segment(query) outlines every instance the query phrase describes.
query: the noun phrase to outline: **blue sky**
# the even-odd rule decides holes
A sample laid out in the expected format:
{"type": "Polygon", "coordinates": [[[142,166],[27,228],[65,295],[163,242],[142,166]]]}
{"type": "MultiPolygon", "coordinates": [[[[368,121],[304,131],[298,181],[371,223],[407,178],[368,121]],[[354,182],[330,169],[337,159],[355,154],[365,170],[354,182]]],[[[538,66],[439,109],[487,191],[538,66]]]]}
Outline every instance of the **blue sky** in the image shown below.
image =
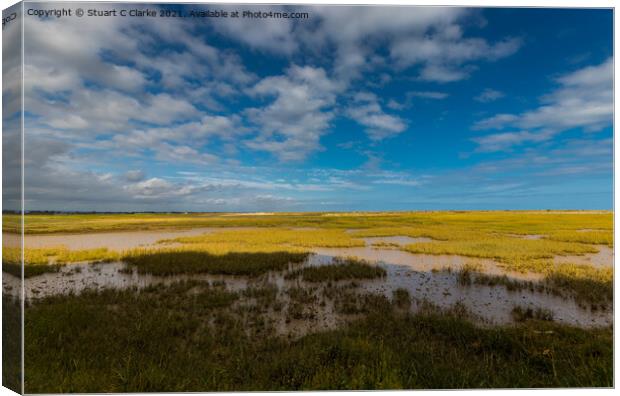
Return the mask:
{"type": "MultiPolygon", "coordinates": [[[[418,8],[412,7],[294,7],[287,10],[308,12],[309,19],[246,19],[43,18],[27,17],[25,50],[26,108],[26,210],[67,210],[296,211],[472,209],[611,209],[613,196],[612,157],[613,77],[611,10],[418,8]]],[[[283,6],[230,6],[228,10],[245,9],[285,11],[283,6]]],[[[97,5],[99,9],[134,8],[126,4],[97,5]]]]}

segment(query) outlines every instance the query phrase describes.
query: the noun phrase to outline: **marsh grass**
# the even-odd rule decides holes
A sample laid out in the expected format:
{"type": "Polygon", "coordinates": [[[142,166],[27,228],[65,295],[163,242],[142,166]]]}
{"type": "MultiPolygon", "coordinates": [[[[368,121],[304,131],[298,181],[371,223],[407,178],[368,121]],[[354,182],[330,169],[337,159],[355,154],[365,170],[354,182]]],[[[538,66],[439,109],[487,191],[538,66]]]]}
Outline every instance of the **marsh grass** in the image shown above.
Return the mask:
{"type": "Polygon", "coordinates": [[[261,252],[253,253],[228,253],[219,255],[200,251],[146,251],[139,253],[127,254],[121,259],[128,264],[137,268],[138,273],[157,275],[196,274],[203,273],[231,275],[258,276],[270,271],[281,271],[287,269],[290,264],[300,263],[307,259],[308,253],[276,252],[265,253],[261,252]]]}
{"type": "Polygon", "coordinates": [[[390,307],[390,302],[388,298],[383,295],[369,293],[361,294],[354,290],[347,290],[338,294],[335,299],[334,306],[336,312],[343,315],[355,315],[368,314],[372,312],[377,312],[390,307]]]}
{"type": "MultiPolygon", "coordinates": [[[[166,241],[185,244],[173,251],[194,251],[214,254],[287,251],[293,253],[302,253],[313,247],[359,247],[364,245],[363,236],[404,236],[433,238],[433,242],[416,243],[405,246],[388,246],[413,253],[432,254],[449,254],[497,260],[508,270],[545,273],[549,270],[550,260],[556,255],[579,255],[598,252],[596,244],[613,245],[613,225],[611,212],[496,211],[486,212],[473,212],[285,213],[266,215],[224,214],[116,214],[112,215],[86,214],[57,215],[29,214],[25,218],[26,233],[84,232],[169,229],[200,227],[220,227],[221,231],[199,236],[178,238],[166,241]],[[544,237],[536,240],[519,237],[534,234],[544,237]],[[226,230],[226,227],[255,227],[251,229],[226,230]]],[[[62,247],[43,249],[25,248],[26,265],[61,264],[84,261],[114,261],[140,252],[116,252],[99,249],[72,251],[62,247]]],[[[5,213],[7,231],[11,231],[19,216],[5,213]]],[[[5,248],[8,252],[3,262],[16,263],[9,256],[16,254],[18,249],[5,248]]],[[[46,270],[39,268],[28,272],[35,274],[46,270]]],[[[163,246],[155,250],[170,250],[163,246]]]]}
{"type": "MultiPolygon", "coordinates": [[[[151,214],[145,213],[123,214],[27,214],[24,221],[25,227],[24,231],[29,234],[94,232],[128,230],[183,229],[199,227],[315,227],[333,229],[369,229],[373,228],[394,229],[399,227],[413,229],[430,229],[435,227],[438,235],[445,232],[448,238],[452,230],[475,231],[486,233],[495,232],[526,235],[530,234],[549,235],[559,230],[572,231],[590,229],[613,234],[613,213],[608,211],[443,211],[441,212],[366,212],[344,213],[314,212],[302,213],[276,213],[269,215],[199,213],[181,214],[151,214]]],[[[20,223],[20,216],[12,214],[3,214],[3,230],[7,232],[16,232],[20,223]]],[[[365,236],[407,235],[403,233],[365,236]]]]}
{"type": "Polygon", "coordinates": [[[369,279],[385,277],[387,272],[382,268],[359,259],[353,258],[333,258],[332,264],[327,265],[316,266],[310,267],[306,267],[287,273],[285,279],[293,279],[299,277],[308,282],[322,282],[339,281],[351,279],[369,279]]]}
{"type": "Polygon", "coordinates": [[[505,275],[490,275],[482,272],[479,266],[467,264],[457,272],[457,281],[461,286],[481,285],[494,287],[503,286],[510,292],[525,290],[532,292],[545,292],[568,298],[574,298],[585,309],[588,305],[594,309],[607,309],[613,300],[613,268],[596,268],[588,265],[568,264],[549,265],[541,281],[529,281],[513,279],[505,275]]]}
{"type": "Polygon", "coordinates": [[[564,230],[550,232],[545,238],[558,241],[580,243],[602,245],[613,246],[613,232],[610,230],[591,230],[587,231],[573,230],[568,231],[564,230]]]}
{"type": "Polygon", "coordinates": [[[22,393],[21,380],[21,360],[22,352],[21,348],[22,340],[22,314],[20,300],[3,293],[2,298],[2,385],[18,393],[22,393]]]}
{"type": "Polygon", "coordinates": [[[561,295],[572,295],[579,302],[583,305],[588,303],[593,309],[598,307],[605,309],[610,306],[613,300],[613,268],[595,268],[589,265],[575,264],[560,264],[549,271],[545,277],[544,283],[552,290],[561,295]]]}
{"type": "Polygon", "coordinates": [[[316,315],[316,304],[318,301],[317,288],[309,287],[294,287],[287,290],[286,293],[289,299],[286,315],[287,315],[286,321],[290,323],[293,320],[315,319],[316,315]]]}
{"type": "MultiPolygon", "coordinates": [[[[71,250],[62,245],[57,247],[41,248],[28,248],[24,249],[24,277],[27,278],[43,274],[57,272],[61,269],[63,265],[80,262],[99,263],[109,262],[118,260],[120,256],[118,252],[111,251],[105,248],[75,250],[71,250]]],[[[3,247],[3,271],[18,277],[21,276],[21,248],[3,247]]]]}
{"type": "Polygon", "coordinates": [[[457,255],[469,257],[491,259],[499,261],[505,269],[523,272],[531,271],[536,272],[545,272],[549,267],[549,260],[558,255],[579,255],[598,252],[598,248],[585,244],[555,241],[544,239],[535,240],[495,236],[486,238],[479,238],[474,240],[442,241],[427,243],[419,243],[406,245],[403,250],[416,254],[449,255],[457,255]]]}
{"type": "MultiPolygon", "coordinates": [[[[296,339],[274,336],[268,322],[259,320],[262,314],[235,310],[242,296],[201,282],[184,282],[168,286],[154,286],[138,292],[134,290],[89,292],[80,295],[50,297],[28,307],[25,319],[26,393],[99,392],[290,390],[345,389],[413,389],[613,386],[612,329],[585,330],[530,318],[516,326],[478,327],[462,317],[456,308],[454,314],[429,309],[418,315],[408,314],[383,296],[339,292],[341,310],[358,318],[338,330],[318,331],[296,339]]],[[[316,303],[317,289],[295,290],[290,298],[311,307],[316,303]]],[[[272,301],[273,291],[256,289],[248,292],[247,298],[272,301]]]]}
{"type": "Polygon", "coordinates": [[[546,309],[540,308],[536,308],[534,309],[530,307],[515,306],[511,312],[513,319],[517,322],[523,322],[528,320],[532,320],[553,321],[554,316],[552,312],[546,309]]]}
{"type": "Polygon", "coordinates": [[[401,309],[409,310],[411,303],[411,297],[407,289],[399,288],[393,291],[393,302],[395,306],[401,309]]]}
{"type": "Polygon", "coordinates": [[[364,241],[359,239],[354,238],[343,230],[333,229],[311,229],[307,230],[278,228],[270,228],[267,232],[263,229],[238,230],[232,231],[223,230],[199,236],[183,237],[159,241],[161,243],[168,243],[173,242],[185,244],[201,244],[205,245],[216,244],[234,244],[240,247],[251,247],[280,246],[280,248],[287,246],[300,248],[315,247],[359,247],[365,245],[364,241]]]}
{"type": "Polygon", "coordinates": [[[255,307],[261,312],[267,312],[271,308],[275,310],[275,311],[279,311],[281,308],[277,301],[278,291],[277,287],[272,285],[262,286],[263,287],[256,286],[247,288],[241,292],[241,295],[246,298],[255,301],[255,307]]]}
{"type": "MultiPolygon", "coordinates": [[[[356,280],[383,276],[381,268],[355,262],[298,270],[293,266],[306,260],[310,247],[363,247],[363,236],[392,236],[429,237],[435,241],[397,247],[414,253],[453,254],[498,260],[506,269],[541,272],[545,277],[540,283],[528,284],[480,273],[480,267],[469,263],[457,275],[462,285],[487,284],[515,290],[529,286],[572,297],[596,307],[608,306],[613,296],[613,270],[573,264],[554,265],[551,257],[596,252],[595,244],[612,245],[612,212],[387,212],[379,213],[286,213],[262,216],[239,214],[26,215],[26,233],[88,232],[216,227],[223,230],[206,235],[173,240],[183,245],[116,252],[98,249],[71,252],[61,247],[25,251],[27,273],[55,270],[70,262],[120,260],[139,273],[162,275],[210,273],[253,277],[250,288],[240,292],[228,291],[226,285],[195,281],[120,290],[86,291],[82,294],[48,297],[27,304],[25,320],[26,393],[99,392],[385,389],[413,389],[613,386],[612,328],[582,329],[549,322],[547,312],[515,307],[518,325],[485,327],[476,326],[462,303],[442,311],[430,302],[419,301],[403,289],[396,290],[391,298],[359,291],[356,280]],[[283,292],[263,282],[260,276],[270,271],[291,270],[299,280],[283,292]],[[330,308],[347,324],[336,330],[320,331],[313,327],[322,306],[330,308]],[[293,326],[306,324],[312,333],[292,339],[275,335],[273,315],[293,326]],[[530,240],[518,236],[543,234],[543,239],[530,240]],[[259,227],[251,230],[228,230],[224,227],[259,227]],[[409,308],[415,302],[419,314],[411,314],[409,308]]],[[[5,248],[4,271],[20,271],[18,253],[5,248]]],[[[12,231],[20,218],[7,214],[4,231],[12,231]]]]}

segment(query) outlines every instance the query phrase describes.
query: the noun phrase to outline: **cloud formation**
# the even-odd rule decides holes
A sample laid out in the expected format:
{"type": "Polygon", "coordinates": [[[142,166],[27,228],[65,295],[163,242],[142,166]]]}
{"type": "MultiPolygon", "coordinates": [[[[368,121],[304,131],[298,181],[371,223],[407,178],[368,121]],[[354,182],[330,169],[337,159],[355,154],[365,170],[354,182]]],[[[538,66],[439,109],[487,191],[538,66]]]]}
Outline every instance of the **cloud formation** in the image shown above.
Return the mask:
{"type": "Polygon", "coordinates": [[[600,64],[583,68],[557,78],[558,88],[540,98],[540,104],[537,108],[518,114],[501,113],[476,122],[471,129],[478,130],[511,130],[478,137],[472,139],[479,145],[478,150],[483,151],[498,151],[508,149],[529,142],[538,142],[547,141],[559,133],[576,128],[582,128],[588,132],[596,132],[610,125],[613,117],[613,62],[610,58],[600,64]]]}
{"type": "MultiPolygon", "coordinates": [[[[551,144],[562,131],[578,128],[590,133],[608,127],[611,116],[611,61],[565,74],[555,80],[556,88],[540,99],[537,106],[524,112],[492,112],[511,98],[495,103],[504,94],[474,80],[488,68],[498,67],[525,45],[519,36],[499,36],[486,28],[482,10],[448,7],[314,7],[268,6],[242,6],[247,9],[308,11],[309,20],[277,19],[217,19],[208,24],[196,19],[166,20],[164,24],[138,18],[28,19],[26,26],[25,92],[27,143],[28,206],[32,209],[89,210],[103,206],[111,210],[273,210],[358,209],[391,199],[387,207],[401,208],[416,200],[433,202],[435,193],[442,182],[461,187],[463,175],[447,177],[442,169],[420,170],[434,165],[429,144],[442,143],[437,156],[442,164],[467,137],[438,128],[451,111],[456,114],[463,98],[482,101],[490,115],[471,127],[480,133],[474,140],[481,154],[550,143],[559,156],[570,156],[569,148],[551,144]]],[[[575,162],[561,166],[547,163],[539,173],[582,174],[595,171],[575,162]]],[[[4,84],[5,108],[18,112],[19,86],[8,80],[4,84]]],[[[519,183],[493,179],[488,191],[514,191],[519,183]]],[[[19,135],[3,134],[4,146],[17,145],[19,135]]],[[[20,158],[5,154],[5,168],[20,158]]],[[[5,123],[19,128],[15,118],[5,123]]],[[[105,9],[112,5],[98,4],[91,7],[105,9]]]]}
{"type": "Polygon", "coordinates": [[[371,140],[377,141],[392,137],[401,133],[407,128],[406,122],[397,116],[391,115],[384,112],[377,96],[368,92],[360,92],[354,96],[352,105],[347,109],[346,114],[357,122],[365,127],[365,130],[371,140]]]}
{"type": "Polygon", "coordinates": [[[484,103],[492,102],[497,100],[505,96],[501,91],[496,90],[488,88],[485,88],[480,94],[475,97],[474,96],[474,100],[484,103]]]}

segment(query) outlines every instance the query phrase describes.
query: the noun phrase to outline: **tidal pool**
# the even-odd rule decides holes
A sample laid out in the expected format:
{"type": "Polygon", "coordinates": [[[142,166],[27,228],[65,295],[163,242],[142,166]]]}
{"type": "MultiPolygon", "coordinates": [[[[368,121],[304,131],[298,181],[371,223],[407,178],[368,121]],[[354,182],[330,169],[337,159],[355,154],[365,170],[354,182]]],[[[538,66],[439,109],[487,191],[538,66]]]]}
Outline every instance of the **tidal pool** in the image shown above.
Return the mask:
{"type": "MultiPolygon", "coordinates": [[[[503,324],[512,322],[511,310],[517,306],[534,309],[539,308],[551,311],[555,321],[585,327],[611,325],[613,317],[613,310],[593,310],[581,308],[572,298],[563,298],[542,292],[526,290],[508,291],[504,286],[460,285],[457,272],[467,263],[474,262],[481,268],[481,272],[491,275],[505,275],[511,279],[526,281],[536,281],[541,279],[541,274],[512,272],[503,269],[500,263],[485,259],[475,259],[452,255],[426,255],[409,253],[397,249],[374,246],[378,243],[401,245],[430,241],[426,238],[412,238],[404,236],[365,238],[366,246],[350,248],[313,248],[313,253],[303,264],[291,265],[288,271],[306,266],[331,265],[336,257],[354,257],[365,260],[386,270],[387,274],[385,278],[355,282],[358,292],[380,293],[391,299],[396,289],[406,289],[413,300],[412,310],[419,309],[422,301],[429,301],[438,307],[448,309],[458,303],[464,306],[481,322],[487,324],[503,324]]],[[[136,270],[121,262],[101,264],[79,263],[62,266],[59,272],[45,274],[25,279],[25,296],[28,301],[36,302],[40,298],[60,294],[78,294],[85,290],[101,290],[107,288],[140,288],[160,284],[165,285],[186,280],[198,280],[216,284],[222,284],[231,291],[241,291],[253,286],[272,285],[278,289],[279,296],[286,299],[286,291],[297,287],[312,288],[318,294],[324,285],[305,282],[299,279],[285,279],[285,272],[271,272],[257,278],[205,274],[193,275],[158,276],[138,274],[136,270]]],[[[54,246],[62,244],[72,249],[103,247],[118,249],[152,245],[160,240],[182,236],[199,235],[221,229],[198,228],[193,230],[126,232],[91,234],[30,236],[30,247],[54,246]]],[[[316,307],[315,321],[300,321],[299,329],[334,328],[339,322],[330,303],[316,307]]],[[[593,265],[613,265],[613,250],[604,246],[597,254],[580,256],[564,256],[556,258],[556,262],[575,262],[576,257],[593,265]]],[[[3,288],[6,293],[16,295],[21,293],[17,279],[8,274],[3,273],[3,288]]],[[[283,328],[297,324],[283,322],[278,325],[283,328]]],[[[283,318],[275,317],[275,321],[282,322],[283,318]]],[[[352,281],[343,281],[336,284],[346,284],[352,281]]]]}

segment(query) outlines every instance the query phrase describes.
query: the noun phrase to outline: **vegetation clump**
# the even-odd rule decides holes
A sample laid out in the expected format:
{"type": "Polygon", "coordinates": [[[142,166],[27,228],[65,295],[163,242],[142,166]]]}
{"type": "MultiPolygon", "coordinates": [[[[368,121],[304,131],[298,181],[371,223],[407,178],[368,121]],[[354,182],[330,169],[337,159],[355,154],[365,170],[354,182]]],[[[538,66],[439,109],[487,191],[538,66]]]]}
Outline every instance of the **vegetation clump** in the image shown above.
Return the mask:
{"type": "Polygon", "coordinates": [[[553,321],[553,312],[546,309],[540,308],[533,309],[530,307],[525,308],[521,306],[515,306],[511,312],[513,319],[517,322],[522,322],[533,319],[537,320],[548,321],[553,321]]]}
{"type": "Polygon", "coordinates": [[[505,275],[491,275],[480,272],[479,268],[468,264],[456,273],[458,282],[461,286],[481,285],[493,287],[498,286],[503,286],[510,292],[525,290],[532,292],[547,292],[558,296],[574,298],[584,308],[588,305],[595,308],[606,309],[611,303],[613,299],[613,268],[596,268],[588,265],[566,264],[550,265],[543,278],[539,281],[530,281],[514,279],[505,275]]]}
{"type": "Polygon", "coordinates": [[[286,279],[292,279],[300,276],[304,281],[311,282],[320,282],[339,281],[351,279],[369,279],[385,277],[386,273],[385,269],[369,263],[363,260],[352,258],[335,258],[331,264],[301,268],[286,275],[286,279]]]}
{"type": "Polygon", "coordinates": [[[142,253],[130,254],[122,257],[123,261],[137,268],[138,273],[157,275],[197,274],[202,273],[248,276],[258,276],[270,271],[281,271],[287,269],[290,264],[300,263],[307,259],[308,253],[277,252],[265,253],[228,253],[220,255],[199,251],[146,251],[142,253]]]}
{"type": "MultiPolygon", "coordinates": [[[[317,330],[295,339],[277,336],[270,328],[269,322],[261,321],[262,314],[250,315],[234,308],[240,301],[240,294],[198,282],[183,282],[171,285],[146,288],[137,294],[134,290],[87,291],[81,295],[49,297],[27,307],[25,318],[26,393],[65,393],[206,391],[360,389],[401,389],[581,387],[613,386],[612,328],[586,330],[537,319],[534,311],[526,321],[511,326],[479,327],[459,315],[429,310],[422,314],[404,313],[384,296],[353,293],[345,299],[357,305],[341,306],[341,310],[352,313],[356,319],[336,330],[317,330]]],[[[315,301],[316,291],[295,291],[295,301],[315,301]]],[[[271,292],[253,290],[249,295],[270,300],[271,292]]],[[[310,310],[290,313],[303,317],[310,310]]]]}

